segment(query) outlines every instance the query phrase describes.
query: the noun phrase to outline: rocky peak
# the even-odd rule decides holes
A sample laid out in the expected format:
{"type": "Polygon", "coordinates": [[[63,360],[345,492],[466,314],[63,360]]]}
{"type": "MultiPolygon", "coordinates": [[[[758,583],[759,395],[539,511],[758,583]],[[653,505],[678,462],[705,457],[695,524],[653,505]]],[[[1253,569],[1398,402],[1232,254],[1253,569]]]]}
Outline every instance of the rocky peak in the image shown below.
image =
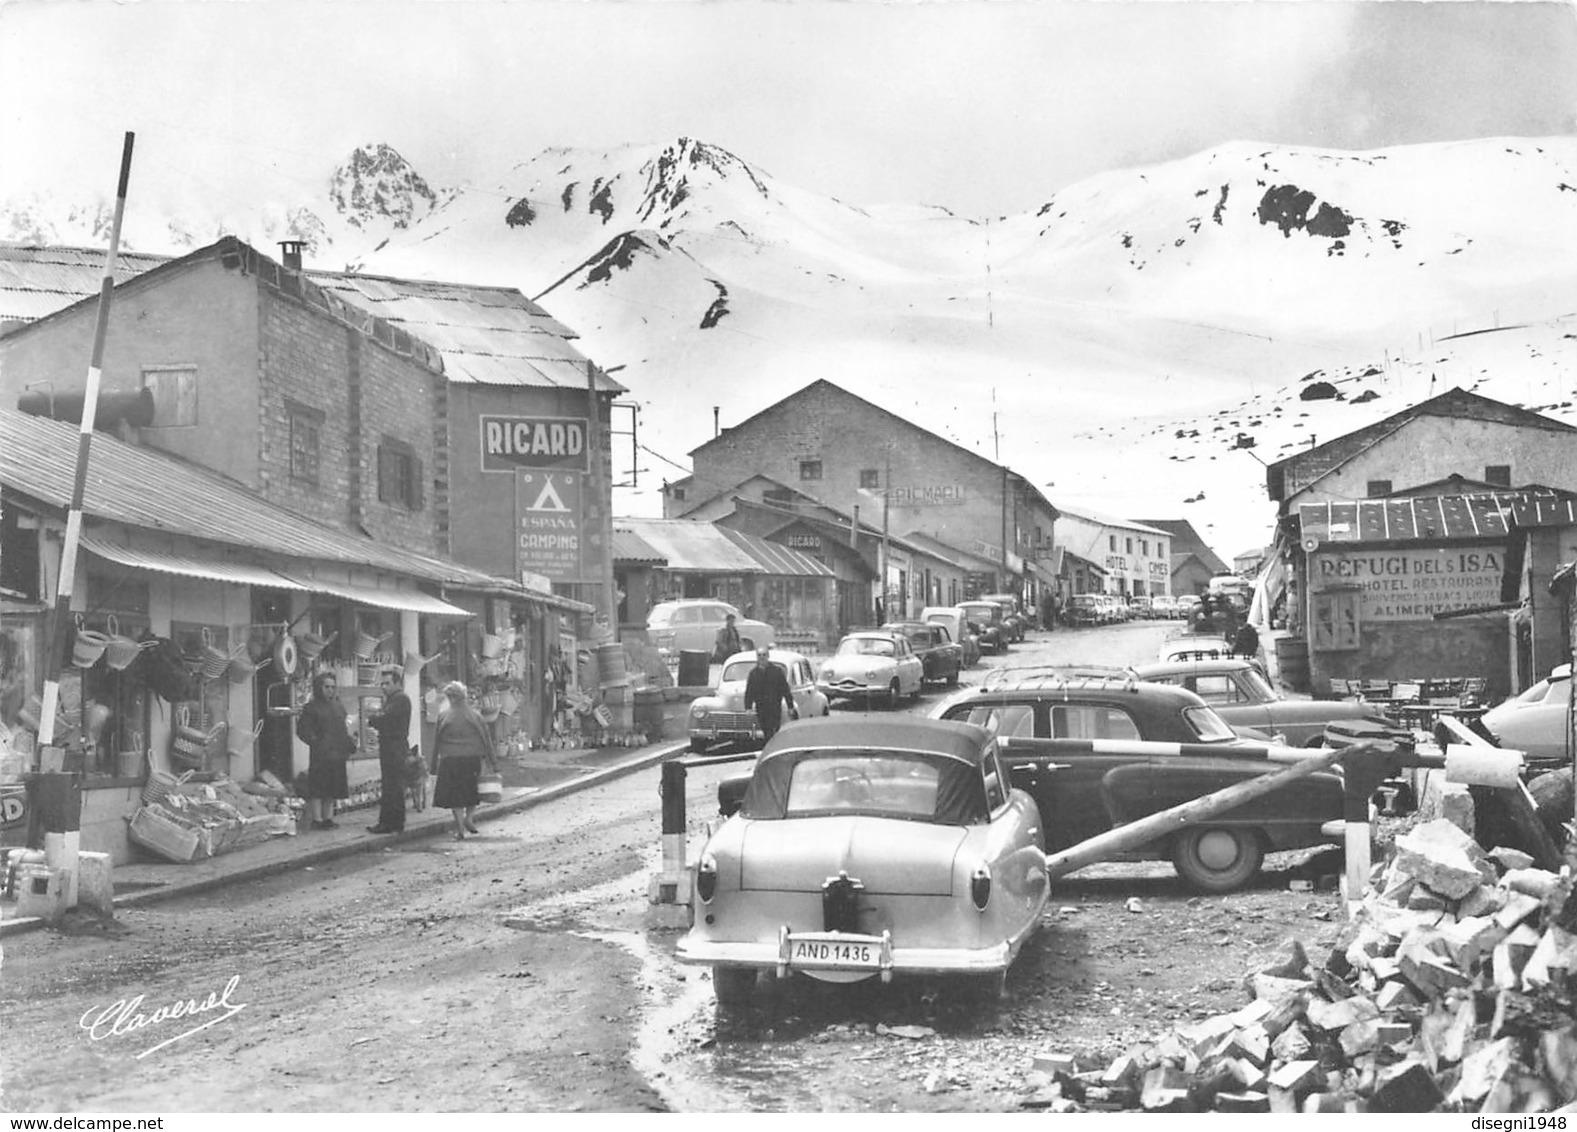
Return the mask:
{"type": "Polygon", "coordinates": [[[349,225],[363,230],[384,220],[396,229],[405,229],[432,210],[439,202],[438,195],[398,152],[385,143],[357,147],[347,161],[336,168],[330,181],[330,200],[349,225]]]}

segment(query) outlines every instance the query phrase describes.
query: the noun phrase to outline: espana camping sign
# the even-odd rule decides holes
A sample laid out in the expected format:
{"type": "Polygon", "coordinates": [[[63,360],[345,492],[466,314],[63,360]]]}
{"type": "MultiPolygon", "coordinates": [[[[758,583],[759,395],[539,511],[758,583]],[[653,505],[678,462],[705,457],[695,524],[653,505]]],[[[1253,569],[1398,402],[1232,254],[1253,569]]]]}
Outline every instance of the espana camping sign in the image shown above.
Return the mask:
{"type": "Polygon", "coordinates": [[[1313,557],[1314,590],[1354,587],[1359,588],[1361,617],[1366,622],[1386,622],[1428,620],[1438,613],[1492,605],[1498,601],[1505,550],[1500,547],[1453,548],[1326,552],[1313,557]]]}
{"type": "Polygon", "coordinates": [[[479,418],[481,433],[481,467],[484,472],[514,472],[522,468],[587,469],[587,420],[582,418],[505,416],[483,415],[479,418]]]}

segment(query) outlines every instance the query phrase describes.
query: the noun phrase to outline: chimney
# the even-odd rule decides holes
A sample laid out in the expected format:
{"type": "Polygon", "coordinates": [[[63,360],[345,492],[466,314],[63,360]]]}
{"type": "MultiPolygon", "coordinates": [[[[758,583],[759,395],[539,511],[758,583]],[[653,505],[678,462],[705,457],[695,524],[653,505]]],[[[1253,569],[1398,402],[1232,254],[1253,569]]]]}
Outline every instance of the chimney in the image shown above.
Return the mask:
{"type": "Polygon", "coordinates": [[[857,548],[858,544],[859,526],[859,505],[855,504],[853,510],[853,514],[851,519],[850,546],[857,548]]]}
{"type": "Polygon", "coordinates": [[[282,263],[286,268],[297,271],[302,270],[302,251],[306,242],[302,240],[287,240],[278,242],[282,253],[282,263]]]}

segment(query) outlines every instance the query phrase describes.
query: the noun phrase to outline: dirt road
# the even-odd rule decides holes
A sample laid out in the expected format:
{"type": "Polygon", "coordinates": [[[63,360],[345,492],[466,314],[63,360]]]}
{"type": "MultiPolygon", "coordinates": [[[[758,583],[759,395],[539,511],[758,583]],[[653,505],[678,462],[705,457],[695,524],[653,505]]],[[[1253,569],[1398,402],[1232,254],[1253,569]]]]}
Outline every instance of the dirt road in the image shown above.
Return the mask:
{"type": "MultiPolygon", "coordinates": [[[[994,1111],[1018,1109],[1035,1088],[1028,1060],[1047,1051],[1106,1057],[1182,1022],[1242,1003],[1241,975],[1277,958],[1292,935],[1314,950],[1335,936],[1340,908],[1334,892],[1287,891],[1302,857],[1275,858],[1255,888],[1226,897],[1192,897],[1163,865],[1107,865],[1058,882],[1040,934],[1027,947],[999,1004],[964,999],[944,986],[792,985],[751,1013],[719,1017],[713,1010],[708,973],[676,967],[670,956],[680,931],[671,913],[646,903],[647,878],[659,863],[658,772],[652,770],[488,824],[478,840],[416,842],[196,898],[121,912],[122,935],[31,933],[6,943],[1,990],[3,1105],[7,1110],[210,1111],[510,1110],[531,1111],[994,1111]],[[132,1027],[175,1002],[214,1008],[132,1027]]],[[[1042,638],[991,664],[1063,659],[1108,663],[1152,657],[1166,626],[1143,624],[1042,638]]],[[[700,837],[721,768],[691,774],[688,793],[693,836],[700,837]]]]}

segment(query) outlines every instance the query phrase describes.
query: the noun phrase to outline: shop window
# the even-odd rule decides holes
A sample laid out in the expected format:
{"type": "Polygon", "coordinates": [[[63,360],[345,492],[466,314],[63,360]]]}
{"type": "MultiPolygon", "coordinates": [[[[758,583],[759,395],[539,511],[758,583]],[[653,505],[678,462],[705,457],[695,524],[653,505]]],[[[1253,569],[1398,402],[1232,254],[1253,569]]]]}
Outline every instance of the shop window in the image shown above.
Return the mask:
{"type": "Polygon", "coordinates": [[[154,414],[151,427],[160,428],[193,426],[198,423],[197,401],[196,366],[154,366],[142,368],[142,386],[152,392],[154,403],[154,414]]]}
{"type": "Polygon", "coordinates": [[[412,511],[420,510],[423,505],[422,480],[422,464],[409,444],[385,436],[378,449],[378,497],[381,502],[390,503],[412,511]]]}
{"type": "Polygon", "coordinates": [[[880,474],[879,469],[862,469],[859,473],[859,488],[864,489],[876,489],[880,487],[880,474]]]}
{"type": "Polygon", "coordinates": [[[319,483],[321,459],[321,436],[325,415],[320,411],[293,403],[286,403],[289,422],[289,454],[291,478],[315,485],[319,483]]]}
{"type": "MultiPolygon", "coordinates": [[[[90,774],[112,776],[120,773],[121,755],[148,750],[151,696],[144,676],[145,666],[135,661],[120,670],[103,660],[91,667],[80,670],[80,715],[72,711],[71,717],[80,720],[84,727],[97,729],[96,741],[87,753],[85,771],[90,774]]],[[[82,625],[89,630],[137,639],[151,627],[144,612],[97,613],[84,617],[82,625]]],[[[139,775],[147,769],[140,760],[128,758],[126,770],[139,775]]],[[[62,684],[62,703],[69,699],[62,684]]],[[[146,583],[140,583],[141,590],[146,594],[146,583]]],[[[90,588],[90,593],[104,592],[90,588]]]]}
{"type": "Polygon", "coordinates": [[[1389,496],[1392,491],[1392,480],[1375,480],[1367,481],[1366,494],[1367,498],[1377,498],[1389,496]]]}
{"type": "Polygon", "coordinates": [[[1511,465],[1487,465],[1484,471],[1484,479],[1487,483],[1498,486],[1511,487],[1511,465]]]}
{"type": "Polygon", "coordinates": [[[36,519],[30,516],[24,524],[20,511],[14,506],[8,505],[0,510],[0,596],[16,600],[39,602],[41,595],[39,568],[39,533],[36,519]]]}
{"type": "Polygon", "coordinates": [[[1360,590],[1335,590],[1311,594],[1311,618],[1309,639],[1312,649],[1328,651],[1358,649],[1360,642],[1360,619],[1359,604],[1360,590]]]}
{"type": "Polygon", "coordinates": [[[799,479],[804,480],[822,480],[823,465],[821,460],[800,460],[799,465],[799,479]]]}

